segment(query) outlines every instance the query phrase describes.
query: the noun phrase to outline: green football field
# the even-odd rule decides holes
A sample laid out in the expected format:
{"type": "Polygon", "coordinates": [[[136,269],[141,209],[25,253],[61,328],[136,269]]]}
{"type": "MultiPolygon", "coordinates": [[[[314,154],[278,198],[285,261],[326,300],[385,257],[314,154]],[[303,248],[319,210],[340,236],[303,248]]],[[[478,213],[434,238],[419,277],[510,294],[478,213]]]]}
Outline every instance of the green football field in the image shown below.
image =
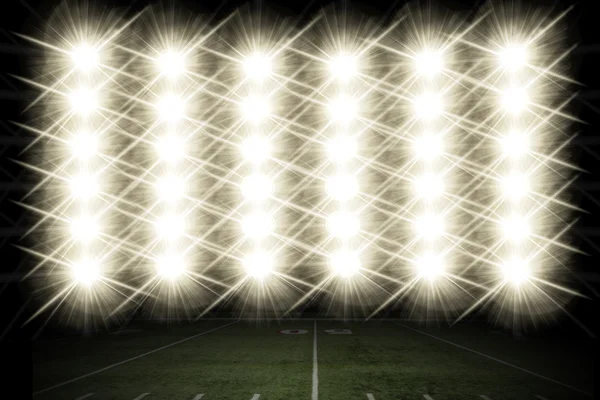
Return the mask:
{"type": "Polygon", "coordinates": [[[593,356],[591,340],[569,340],[546,337],[517,339],[490,331],[484,324],[463,323],[450,327],[426,327],[412,322],[393,321],[348,322],[306,319],[283,322],[207,320],[191,324],[134,323],[122,332],[85,337],[36,340],[33,345],[34,399],[138,400],[142,399],[197,400],[201,399],[270,400],[320,399],[324,400],[475,399],[507,400],[512,399],[552,400],[563,399],[591,399],[593,390],[593,356]],[[325,332],[333,329],[351,331],[344,334],[325,332]],[[305,333],[283,334],[281,330],[298,330],[305,333]]]}

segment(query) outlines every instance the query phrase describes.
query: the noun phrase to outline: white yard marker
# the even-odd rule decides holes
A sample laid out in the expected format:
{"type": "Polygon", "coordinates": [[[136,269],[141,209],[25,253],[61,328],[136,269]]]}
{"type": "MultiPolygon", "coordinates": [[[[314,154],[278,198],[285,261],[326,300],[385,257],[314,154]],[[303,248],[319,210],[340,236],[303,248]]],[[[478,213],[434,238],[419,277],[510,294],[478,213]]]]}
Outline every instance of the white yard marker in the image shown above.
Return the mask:
{"type": "Polygon", "coordinates": [[[372,395],[374,394],[368,393],[367,392],[367,396],[368,400],[375,400],[374,396],[372,395]]]}
{"type": "Polygon", "coordinates": [[[535,395],[536,398],[540,400],[548,400],[548,399],[540,395],[535,395]]]}
{"type": "Polygon", "coordinates": [[[74,382],[105,371],[112,368],[157,352],[162,350],[176,345],[190,340],[195,338],[215,331],[224,328],[238,322],[237,320],[228,324],[222,325],[216,328],[196,334],[191,336],[169,344],[158,348],[127,359],[97,370],[72,379],[62,382],[38,391],[33,393],[33,396],[61,387],[74,382]]]}
{"type": "Polygon", "coordinates": [[[94,395],[96,393],[89,393],[84,395],[80,397],[74,400],[83,400],[88,398],[94,395]]]}
{"type": "Polygon", "coordinates": [[[554,383],[558,385],[562,386],[591,397],[592,394],[582,389],[576,387],[548,377],[542,375],[529,370],[507,362],[466,347],[419,330],[397,322],[391,321],[393,323],[397,325],[405,328],[422,334],[454,346],[473,353],[497,362],[504,365],[514,368],[521,371],[537,377],[554,383]]]}
{"type": "Polygon", "coordinates": [[[317,346],[317,322],[318,321],[314,320],[314,330],[313,353],[313,360],[312,383],[312,400],[318,400],[318,369],[317,346]]]}
{"type": "Polygon", "coordinates": [[[253,400],[258,400],[260,398],[260,394],[254,394],[252,398],[250,399],[253,400]]]}
{"type": "Polygon", "coordinates": [[[205,395],[203,394],[199,394],[195,396],[192,400],[198,400],[203,399],[201,398],[205,395]]]}
{"type": "Polygon", "coordinates": [[[426,400],[434,400],[430,395],[426,394],[423,395],[426,400]]]}
{"type": "Polygon", "coordinates": [[[149,393],[144,393],[140,395],[133,400],[140,400],[148,396],[149,395],[151,394],[149,393]]]}
{"type": "Polygon", "coordinates": [[[480,395],[480,397],[484,400],[493,400],[487,396],[483,395],[480,395]]]}

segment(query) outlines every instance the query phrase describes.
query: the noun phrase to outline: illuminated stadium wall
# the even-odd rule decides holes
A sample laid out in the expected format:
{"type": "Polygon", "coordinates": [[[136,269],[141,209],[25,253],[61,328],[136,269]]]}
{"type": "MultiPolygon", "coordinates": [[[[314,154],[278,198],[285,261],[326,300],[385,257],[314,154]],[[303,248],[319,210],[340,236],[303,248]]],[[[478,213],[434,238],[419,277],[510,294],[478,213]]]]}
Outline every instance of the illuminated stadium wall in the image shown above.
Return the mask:
{"type": "Polygon", "coordinates": [[[577,85],[568,75],[569,45],[563,36],[564,12],[485,5],[471,18],[413,3],[385,24],[333,8],[314,14],[306,24],[283,18],[273,12],[245,7],[220,20],[188,13],[183,7],[153,6],[131,16],[69,3],[57,8],[40,34],[23,36],[31,45],[43,49],[44,58],[32,60],[32,75],[22,78],[38,92],[27,108],[29,119],[24,127],[37,137],[26,153],[25,166],[38,177],[37,184],[21,203],[35,216],[30,244],[23,250],[37,257],[29,280],[40,301],[34,317],[54,318],[73,324],[117,321],[135,315],[196,319],[226,308],[238,316],[294,316],[307,307],[316,307],[323,315],[348,318],[399,315],[425,320],[446,319],[452,322],[483,310],[493,321],[511,324],[553,319],[577,292],[571,287],[569,231],[579,209],[569,202],[569,187],[577,171],[567,152],[571,137],[569,104],[577,85]]]}

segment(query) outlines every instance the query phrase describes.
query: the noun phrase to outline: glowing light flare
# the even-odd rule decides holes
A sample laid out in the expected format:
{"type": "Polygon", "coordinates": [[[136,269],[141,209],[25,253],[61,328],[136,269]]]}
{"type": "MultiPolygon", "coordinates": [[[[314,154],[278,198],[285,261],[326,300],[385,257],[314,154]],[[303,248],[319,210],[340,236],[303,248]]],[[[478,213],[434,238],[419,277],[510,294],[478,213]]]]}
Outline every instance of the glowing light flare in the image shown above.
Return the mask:
{"type": "Polygon", "coordinates": [[[245,139],[241,147],[242,152],[243,156],[246,161],[256,165],[262,164],[264,162],[270,157],[271,151],[271,144],[268,138],[258,135],[253,135],[245,139]]]}
{"type": "Polygon", "coordinates": [[[167,50],[158,57],[157,63],[160,74],[170,79],[175,79],[185,73],[185,68],[186,68],[184,56],[180,53],[173,50],[167,50]]]}
{"type": "Polygon", "coordinates": [[[342,277],[347,278],[351,277],[355,275],[360,271],[361,267],[360,257],[357,252],[346,249],[339,249],[330,254],[329,263],[334,273],[338,276],[342,277]]]}
{"type": "Polygon", "coordinates": [[[260,53],[254,53],[244,59],[243,63],[243,67],[246,77],[257,82],[261,82],[272,75],[272,63],[270,58],[264,54],[260,53]]]}
{"type": "Polygon", "coordinates": [[[530,192],[530,182],[528,176],[524,174],[512,173],[500,179],[500,184],[503,197],[508,200],[514,202],[518,202],[522,200],[527,197],[530,192]]]}
{"type": "Polygon", "coordinates": [[[501,270],[504,280],[511,283],[515,286],[519,286],[528,280],[531,276],[531,271],[527,261],[519,258],[514,258],[502,263],[501,270]]]}
{"type": "Polygon", "coordinates": [[[516,131],[512,131],[500,139],[502,149],[504,157],[509,158],[515,160],[519,159],[529,152],[530,146],[530,142],[529,137],[527,134],[516,131]]]}
{"type": "Polygon", "coordinates": [[[96,176],[88,173],[83,172],[77,175],[76,175],[71,178],[69,183],[71,194],[74,198],[81,200],[88,200],[97,195],[99,191],[99,187],[96,176]]]}
{"type": "Polygon", "coordinates": [[[356,139],[352,136],[340,134],[334,137],[327,142],[327,152],[330,160],[334,162],[339,164],[343,164],[347,162],[356,156],[358,147],[356,139]]]}
{"type": "Polygon", "coordinates": [[[354,213],[342,210],[339,210],[328,216],[327,221],[327,228],[331,236],[341,239],[347,239],[356,236],[360,230],[360,220],[354,213]]]}
{"type": "Polygon", "coordinates": [[[359,190],[358,181],[354,175],[341,173],[340,174],[332,176],[327,179],[326,190],[329,196],[334,199],[342,202],[350,200],[358,194],[359,190]]]}
{"type": "Polygon", "coordinates": [[[160,160],[169,163],[175,163],[185,158],[185,142],[180,138],[174,135],[168,135],[161,138],[156,142],[155,147],[158,154],[160,160]]]}
{"type": "Polygon", "coordinates": [[[184,180],[180,177],[175,175],[167,175],[159,179],[156,184],[156,189],[158,193],[159,199],[168,203],[173,203],[184,197],[185,193],[185,184],[184,180]]]}
{"type": "Polygon", "coordinates": [[[357,60],[354,56],[347,54],[340,54],[332,58],[331,58],[328,64],[330,72],[333,78],[337,79],[341,81],[347,81],[357,75],[358,70],[357,65],[357,60]]]}
{"type": "Polygon", "coordinates": [[[417,158],[426,161],[432,161],[439,157],[443,154],[443,141],[441,135],[429,133],[426,133],[421,136],[417,137],[414,141],[414,145],[413,146],[415,154],[417,158]]]}
{"type": "Polygon", "coordinates": [[[256,173],[244,178],[241,186],[241,190],[244,197],[247,201],[254,201],[258,202],[263,201],[269,198],[273,191],[273,185],[272,181],[267,175],[256,173]]]}
{"type": "Polygon", "coordinates": [[[186,109],[185,101],[179,96],[172,94],[166,94],[160,98],[156,106],[159,116],[162,121],[170,122],[174,123],[179,121],[185,117],[185,107],[186,109]]]}
{"type": "Polygon", "coordinates": [[[528,57],[528,53],[526,47],[522,45],[510,45],[501,50],[498,54],[498,60],[500,65],[503,69],[511,71],[515,71],[521,68],[526,65],[528,57]]]}
{"type": "Polygon", "coordinates": [[[76,47],[70,52],[71,60],[74,66],[78,71],[85,72],[89,72],[94,69],[98,67],[99,63],[99,55],[98,50],[93,47],[89,45],[84,43],[76,47]]]}
{"type": "Polygon", "coordinates": [[[414,229],[419,237],[429,241],[434,240],[438,238],[444,234],[445,229],[443,217],[439,214],[431,213],[427,213],[415,219],[414,224],[414,229]]]}
{"type": "Polygon", "coordinates": [[[429,50],[426,50],[419,54],[415,58],[415,68],[418,74],[427,78],[431,78],[437,75],[442,72],[444,64],[443,60],[443,56],[441,52],[429,50]]]}
{"type": "Polygon", "coordinates": [[[165,240],[170,241],[174,241],[181,237],[185,232],[186,225],[183,215],[169,214],[158,219],[155,223],[155,230],[158,237],[165,240]]]}
{"type": "Polygon", "coordinates": [[[515,243],[519,243],[524,241],[528,238],[531,233],[531,227],[529,222],[527,218],[523,216],[517,214],[513,214],[501,220],[501,226],[503,234],[505,240],[515,243]]]}
{"type": "Polygon", "coordinates": [[[514,115],[518,114],[527,109],[527,107],[529,104],[529,99],[528,94],[525,88],[519,87],[511,87],[502,91],[501,96],[501,104],[504,110],[509,113],[514,115]]]}
{"type": "Polygon", "coordinates": [[[275,225],[274,219],[268,213],[261,211],[256,211],[248,215],[244,216],[241,223],[243,232],[247,237],[258,240],[263,239],[268,236],[271,235],[274,229],[275,225]]]}
{"type": "Polygon", "coordinates": [[[444,194],[444,183],[442,177],[439,175],[431,173],[425,173],[414,180],[413,184],[413,188],[418,198],[428,201],[432,201],[440,197],[444,194]]]}
{"type": "Polygon", "coordinates": [[[86,287],[91,287],[93,283],[101,278],[101,273],[99,261],[87,258],[72,264],[72,276],[75,282],[86,287]]]}
{"type": "Polygon", "coordinates": [[[431,120],[436,118],[443,114],[443,104],[441,95],[437,93],[427,92],[416,97],[413,102],[414,111],[417,118],[424,120],[431,120]]]}
{"type": "Polygon", "coordinates": [[[341,95],[336,98],[330,101],[328,108],[331,120],[335,122],[347,123],[353,120],[357,117],[358,111],[358,105],[356,99],[346,95],[341,95]]]}
{"type": "Polygon", "coordinates": [[[69,98],[71,106],[73,112],[85,117],[90,115],[94,111],[98,108],[98,100],[96,91],[89,88],[83,87],[73,91],[69,94],[69,98]]]}
{"type": "Polygon", "coordinates": [[[73,240],[83,243],[89,243],[98,237],[100,232],[100,228],[97,219],[91,216],[87,215],[82,215],[77,218],[72,219],[70,222],[70,232],[73,240]]]}
{"type": "Polygon", "coordinates": [[[87,161],[97,154],[98,148],[98,141],[96,136],[86,131],[83,131],[74,136],[73,136],[69,142],[70,149],[73,157],[82,161],[87,161]]]}
{"type": "Polygon", "coordinates": [[[264,96],[255,95],[251,95],[244,99],[241,107],[243,116],[245,120],[250,122],[257,123],[262,121],[269,117],[271,113],[271,108],[267,98],[264,96]]]}
{"type": "Polygon", "coordinates": [[[174,281],[185,273],[186,269],[186,263],[183,255],[172,251],[158,257],[156,260],[156,268],[158,275],[169,280],[174,281]]]}
{"type": "Polygon", "coordinates": [[[262,250],[255,250],[254,252],[246,256],[243,261],[243,266],[247,275],[250,277],[255,278],[261,280],[265,278],[273,272],[274,268],[274,257],[266,251],[262,250]]]}
{"type": "Polygon", "coordinates": [[[436,279],[444,273],[444,265],[443,260],[441,256],[436,254],[427,254],[416,258],[415,264],[417,271],[418,276],[431,282],[435,281],[436,279]]]}

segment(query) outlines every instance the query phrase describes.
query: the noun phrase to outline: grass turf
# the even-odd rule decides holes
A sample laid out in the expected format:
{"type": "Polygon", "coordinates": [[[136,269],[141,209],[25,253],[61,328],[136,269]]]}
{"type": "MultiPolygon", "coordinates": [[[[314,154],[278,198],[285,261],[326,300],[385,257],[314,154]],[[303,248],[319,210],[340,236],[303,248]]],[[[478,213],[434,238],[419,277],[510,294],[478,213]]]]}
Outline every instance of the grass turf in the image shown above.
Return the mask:
{"type": "MultiPolygon", "coordinates": [[[[494,400],[533,399],[537,394],[551,400],[592,398],[568,388],[440,340],[446,340],[588,392],[592,391],[592,359],[586,343],[579,341],[568,342],[551,339],[516,340],[491,333],[484,327],[464,324],[449,328],[423,328],[415,324],[372,321],[367,323],[345,323],[330,321],[318,321],[318,362],[319,398],[323,400],[367,399],[368,392],[377,400],[422,399],[425,393],[435,400],[481,399],[482,394],[494,400]],[[353,335],[328,335],[323,330],[333,328],[351,328],[353,335]]],[[[38,400],[75,399],[88,393],[95,393],[91,400],[132,400],[143,393],[151,393],[146,399],[192,400],[198,393],[206,393],[202,400],[221,399],[249,400],[256,393],[264,400],[311,399],[313,358],[313,320],[276,322],[238,322],[45,392],[35,395],[38,400]],[[306,329],[309,333],[301,335],[284,335],[277,332],[282,329],[306,329]]],[[[34,392],[227,324],[227,321],[204,321],[189,325],[153,326],[141,325],[141,331],[112,335],[35,341],[34,346],[34,392]]]]}

